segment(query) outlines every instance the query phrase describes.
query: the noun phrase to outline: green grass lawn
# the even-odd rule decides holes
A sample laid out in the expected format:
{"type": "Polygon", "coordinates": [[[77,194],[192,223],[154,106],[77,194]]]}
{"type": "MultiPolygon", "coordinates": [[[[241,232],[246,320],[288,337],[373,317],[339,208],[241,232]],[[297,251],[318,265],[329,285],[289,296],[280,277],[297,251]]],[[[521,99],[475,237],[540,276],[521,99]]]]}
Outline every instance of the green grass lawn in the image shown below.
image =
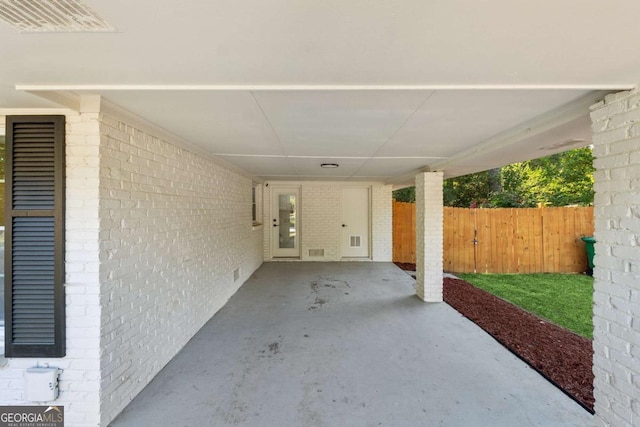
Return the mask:
{"type": "Polygon", "coordinates": [[[593,327],[592,320],[593,280],[590,276],[572,274],[459,274],[458,276],[473,285],[502,298],[553,323],[562,326],[588,338],[592,338],[593,327]]]}

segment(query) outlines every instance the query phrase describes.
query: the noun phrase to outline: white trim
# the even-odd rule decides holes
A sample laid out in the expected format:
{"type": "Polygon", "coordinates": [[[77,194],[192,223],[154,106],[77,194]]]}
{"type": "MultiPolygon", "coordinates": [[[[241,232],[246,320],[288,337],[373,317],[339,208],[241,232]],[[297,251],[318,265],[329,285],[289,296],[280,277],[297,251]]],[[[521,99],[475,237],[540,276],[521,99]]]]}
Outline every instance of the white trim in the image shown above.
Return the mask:
{"type": "Polygon", "coordinates": [[[362,85],[318,84],[225,84],[199,85],[185,85],[99,84],[76,85],[72,84],[52,85],[41,85],[19,84],[15,86],[16,90],[32,92],[37,91],[86,91],[90,92],[103,91],[327,91],[406,90],[629,90],[634,88],[635,84],[611,83],[607,84],[417,84],[413,85],[407,84],[396,84],[380,85],[366,84],[362,85]]]}
{"type": "MultiPolygon", "coordinates": [[[[77,110],[74,110],[66,108],[0,108],[0,116],[15,115],[76,115],[78,114],[77,110]]],[[[4,121],[0,124],[4,129],[4,121]]]]}
{"type": "Polygon", "coordinates": [[[388,160],[401,159],[399,160],[408,159],[446,159],[449,157],[439,156],[313,156],[291,155],[254,154],[217,153],[213,153],[214,155],[222,157],[245,157],[268,158],[281,158],[304,159],[338,159],[361,160],[388,160]]]}
{"type": "Polygon", "coordinates": [[[316,185],[322,183],[338,186],[362,187],[369,186],[380,185],[384,184],[380,181],[371,180],[355,182],[335,181],[330,180],[325,176],[325,180],[293,180],[281,181],[277,180],[273,181],[265,181],[265,185],[267,185],[270,189],[275,188],[286,187],[290,188],[295,187],[300,187],[305,184],[311,184],[316,185]]]}
{"type": "Polygon", "coordinates": [[[74,93],[63,91],[46,91],[35,90],[31,91],[26,91],[26,92],[61,105],[62,105],[75,111],[80,111],[81,103],[80,96],[74,93]]]}

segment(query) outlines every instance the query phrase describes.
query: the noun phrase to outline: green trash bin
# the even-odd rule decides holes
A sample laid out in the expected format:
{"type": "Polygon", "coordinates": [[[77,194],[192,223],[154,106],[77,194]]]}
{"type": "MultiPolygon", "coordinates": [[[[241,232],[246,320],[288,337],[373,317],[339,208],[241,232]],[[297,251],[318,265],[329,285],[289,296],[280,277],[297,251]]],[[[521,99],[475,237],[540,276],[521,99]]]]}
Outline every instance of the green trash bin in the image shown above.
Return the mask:
{"type": "Polygon", "coordinates": [[[592,276],[593,274],[595,249],[594,245],[596,241],[595,241],[594,237],[590,236],[585,236],[581,238],[585,243],[585,247],[587,255],[588,267],[586,273],[587,275],[592,276]]]}

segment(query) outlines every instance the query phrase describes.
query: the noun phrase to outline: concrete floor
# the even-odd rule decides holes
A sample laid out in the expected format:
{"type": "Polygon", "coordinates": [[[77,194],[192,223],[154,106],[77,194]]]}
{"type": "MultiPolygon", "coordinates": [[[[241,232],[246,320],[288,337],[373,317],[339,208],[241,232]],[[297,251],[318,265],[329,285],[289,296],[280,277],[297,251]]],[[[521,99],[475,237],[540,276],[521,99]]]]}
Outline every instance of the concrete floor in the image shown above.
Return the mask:
{"type": "Polygon", "coordinates": [[[592,424],[592,416],[481,330],[446,304],[425,304],[414,296],[413,279],[391,263],[265,263],[219,313],[215,315],[187,345],[132,402],[111,426],[413,426],[584,426],[592,424]]]}

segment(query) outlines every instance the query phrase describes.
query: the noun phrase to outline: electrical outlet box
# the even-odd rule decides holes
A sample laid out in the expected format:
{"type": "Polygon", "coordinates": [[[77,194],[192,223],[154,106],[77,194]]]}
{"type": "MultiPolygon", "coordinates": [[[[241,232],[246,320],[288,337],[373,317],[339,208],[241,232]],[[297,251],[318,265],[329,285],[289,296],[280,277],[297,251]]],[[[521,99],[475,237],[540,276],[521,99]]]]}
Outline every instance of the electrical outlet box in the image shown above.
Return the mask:
{"type": "Polygon", "coordinates": [[[41,367],[33,367],[26,370],[24,374],[25,384],[25,400],[35,402],[47,402],[57,399],[59,392],[58,380],[59,372],[59,368],[41,367]]]}

